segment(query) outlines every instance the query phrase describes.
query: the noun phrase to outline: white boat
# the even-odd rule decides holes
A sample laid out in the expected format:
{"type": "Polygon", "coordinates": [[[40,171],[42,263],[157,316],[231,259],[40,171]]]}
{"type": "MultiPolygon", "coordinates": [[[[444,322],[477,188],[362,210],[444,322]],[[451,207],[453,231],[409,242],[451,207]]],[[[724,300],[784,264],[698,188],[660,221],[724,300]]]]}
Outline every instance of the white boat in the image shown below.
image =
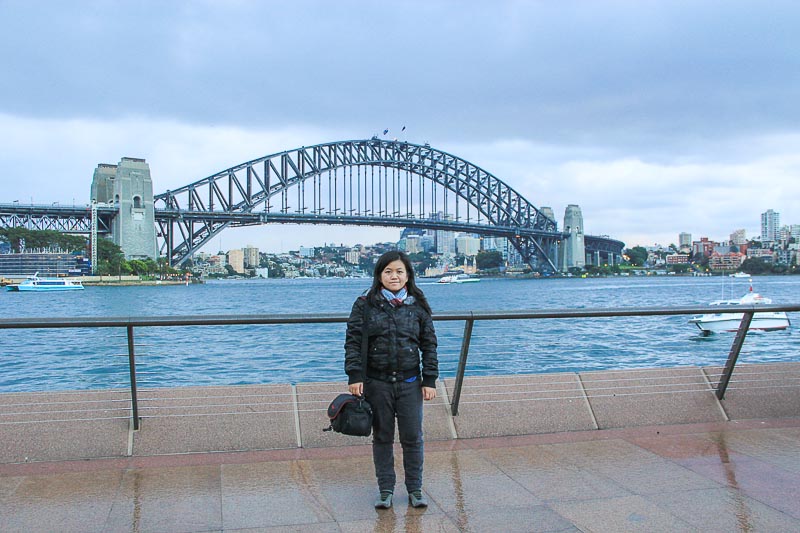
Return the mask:
{"type": "MultiPolygon", "coordinates": [[[[705,335],[722,332],[733,332],[738,330],[743,313],[716,313],[712,314],[695,315],[688,322],[696,325],[705,335]]],[[[774,331],[788,329],[790,322],[787,313],[780,311],[755,312],[750,323],[749,330],[774,331]]],[[[712,301],[709,305],[724,306],[736,306],[745,305],[749,306],[771,304],[773,300],[754,292],[751,284],[749,291],[742,297],[738,299],[712,301]]]]}
{"type": "Polygon", "coordinates": [[[31,291],[37,291],[41,292],[50,291],[81,290],[85,289],[80,280],[65,278],[40,278],[37,273],[18,284],[12,284],[7,286],[7,290],[24,292],[31,291]]]}
{"type": "Polygon", "coordinates": [[[444,276],[438,280],[438,283],[444,284],[459,283],[464,283],[479,282],[481,278],[473,278],[466,274],[458,274],[454,275],[444,276]]]}
{"type": "Polygon", "coordinates": [[[729,277],[736,278],[747,278],[751,277],[751,275],[747,273],[743,272],[735,272],[737,273],[730,274],[729,277]]]}

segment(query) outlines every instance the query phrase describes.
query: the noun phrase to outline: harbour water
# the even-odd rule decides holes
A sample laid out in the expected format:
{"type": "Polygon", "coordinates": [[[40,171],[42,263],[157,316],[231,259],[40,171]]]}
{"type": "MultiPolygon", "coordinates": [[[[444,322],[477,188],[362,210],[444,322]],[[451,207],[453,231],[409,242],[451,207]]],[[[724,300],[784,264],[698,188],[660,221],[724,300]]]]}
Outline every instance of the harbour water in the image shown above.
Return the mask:
{"type": "MultiPolygon", "coordinates": [[[[723,364],[731,347],[732,333],[702,337],[686,316],[476,322],[471,343],[468,375],[556,372],[723,364]]],[[[173,327],[135,328],[139,385],[145,387],[313,382],[342,380],[344,324],[312,325],[173,327]]],[[[69,317],[92,316],[125,317],[182,315],[230,315],[300,313],[348,313],[354,299],[369,287],[370,279],[278,279],[210,282],[204,285],[92,287],[82,291],[49,294],[0,292],[0,313],[5,317],[69,317]]],[[[479,283],[445,285],[419,280],[435,311],[465,311],[705,305],[713,299],[739,297],[749,289],[749,279],[655,276],[540,280],[484,279],[479,283]]],[[[3,330],[0,334],[0,392],[95,389],[128,386],[126,337],[123,328],[80,328],[51,330],[3,330]]],[[[800,361],[800,316],[790,314],[793,326],[783,332],[751,332],[740,357],[740,362],[800,361]]],[[[435,322],[440,343],[440,366],[443,377],[454,376],[464,327],[463,322],[435,322]]],[[[800,276],[753,277],[754,289],[777,303],[800,303],[800,276]]]]}

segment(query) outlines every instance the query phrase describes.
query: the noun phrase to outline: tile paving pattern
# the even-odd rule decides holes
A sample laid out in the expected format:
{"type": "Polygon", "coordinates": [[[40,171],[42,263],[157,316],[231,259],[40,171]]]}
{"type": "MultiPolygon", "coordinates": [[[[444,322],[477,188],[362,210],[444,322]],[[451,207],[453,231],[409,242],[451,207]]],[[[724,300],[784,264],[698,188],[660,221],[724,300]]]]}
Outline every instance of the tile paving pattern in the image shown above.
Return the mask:
{"type": "Polygon", "coordinates": [[[400,477],[393,510],[377,511],[371,507],[375,492],[370,446],[231,453],[207,453],[77,461],[0,465],[0,532],[194,532],[221,531],[304,532],[420,531],[663,532],[695,531],[716,532],[800,531],[800,418],[717,423],[677,425],[432,442],[426,443],[425,490],[431,505],[426,509],[408,508],[400,477]]]}

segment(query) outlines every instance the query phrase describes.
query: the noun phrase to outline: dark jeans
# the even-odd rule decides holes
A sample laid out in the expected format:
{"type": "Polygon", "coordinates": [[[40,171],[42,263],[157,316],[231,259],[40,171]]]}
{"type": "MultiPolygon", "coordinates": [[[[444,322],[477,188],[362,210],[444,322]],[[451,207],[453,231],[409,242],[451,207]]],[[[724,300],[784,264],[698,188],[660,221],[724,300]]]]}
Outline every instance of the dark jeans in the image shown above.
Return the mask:
{"type": "Polygon", "coordinates": [[[396,419],[403,453],[403,463],[406,487],[409,492],[421,489],[423,464],[422,405],[421,378],[409,383],[403,381],[392,383],[368,378],[365,384],[365,396],[372,406],[373,410],[373,458],[379,491],[393,491],[396,480],[393,449],[396,419]]]}

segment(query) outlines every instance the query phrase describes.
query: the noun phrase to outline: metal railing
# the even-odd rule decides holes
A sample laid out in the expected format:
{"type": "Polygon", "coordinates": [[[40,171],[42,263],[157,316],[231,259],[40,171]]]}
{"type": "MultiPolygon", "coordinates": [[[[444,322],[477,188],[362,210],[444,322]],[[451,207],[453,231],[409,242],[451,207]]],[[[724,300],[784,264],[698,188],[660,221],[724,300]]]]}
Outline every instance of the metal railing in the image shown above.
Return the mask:
{"type": "MultiPolygon", "coordinates": [[[[733,340],[715,392],[718,399],[723,399],[750,326],[754,314],[764,312],[800,312],[800,304],[784,305],[771,305],[713,306],[601,308],[593,309],[555,309],[504,311],[464,311],[436,313],[433,317],[434,321],[463,321],[464,325],[453,393],[450,404],[451,415],[457,416],[467,367],[474,323],[478,321],[561,319],[662,316],[710,314],[743,313],[742,319],[733,340]]],[[[199,315],[138,317],[12,318],[0,319],[0,329],[108,328],[124,328],[126,332],[130,388],[131,413],[133,428],[138,429],[140,423],[137,386],[135,328],[156,327],[313,324],[345,323],[349,316],[345,314],[330,314],[199,315]]]]}

